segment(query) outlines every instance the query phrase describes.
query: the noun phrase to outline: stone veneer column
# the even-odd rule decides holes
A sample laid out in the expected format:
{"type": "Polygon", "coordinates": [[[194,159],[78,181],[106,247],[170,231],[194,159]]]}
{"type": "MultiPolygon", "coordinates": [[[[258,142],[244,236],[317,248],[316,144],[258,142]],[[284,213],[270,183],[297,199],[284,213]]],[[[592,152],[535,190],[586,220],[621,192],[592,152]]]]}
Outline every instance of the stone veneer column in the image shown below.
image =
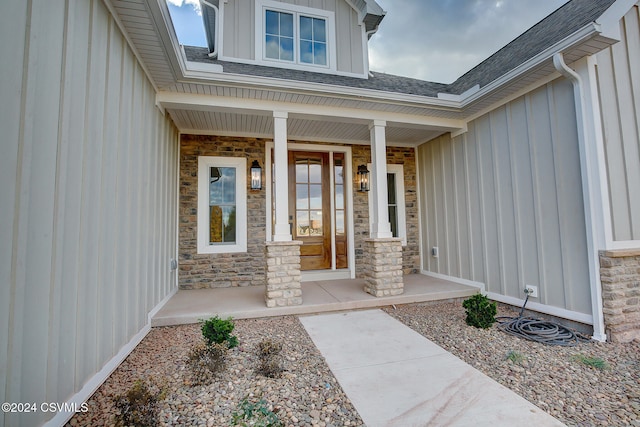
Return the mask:
{"type": "Polygon", "coordinates": [[[266,286],[265,299],[267,307],[277,307],[297,305],[302,305],[301,275],[300,270],[300,247],[303,243],[299,241],[282,241],[278,242],[267,242],[265,251],[267,264],[266,279],[266,286]]]}
{"type": "Polygon", "coordinates": [[[600,251],[600,274],[601,278],[604,320],[608,339],[614,342],[628,342],[636,339],[640,340],[640,249],[631,249],[627,250],[600,251]]]}
{"type": "Polygon", "coordinates": [[[373,239],[365,239],[364,250],[364,275],[365,283],[364,290],[369,293],[377,297],[399,295],[403,294],[403,272],[402,249],[402,240],[399,238],[381,238],[373,239]]]}

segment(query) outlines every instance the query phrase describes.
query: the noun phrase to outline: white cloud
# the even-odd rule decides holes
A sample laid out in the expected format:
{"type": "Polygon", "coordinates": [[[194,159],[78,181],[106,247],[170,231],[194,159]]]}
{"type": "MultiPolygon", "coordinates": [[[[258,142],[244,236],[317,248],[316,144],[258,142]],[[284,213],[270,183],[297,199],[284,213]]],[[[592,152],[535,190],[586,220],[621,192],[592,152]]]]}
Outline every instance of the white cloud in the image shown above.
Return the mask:
{"type": "Polygon", "coordinates": [[[380,26],[379,30],[370,41],[370,65],[372,70],[437,82],[450,83],[492,54],[566,2],[565,0],[376,0],[387,13],[380,26]]]}
{"type": "Polygon", "coordinates": [[[169,3],[172,4],[177,7],[183,7],[183,5],[191,5],[198,15],[201,15],[201,6],[199,0],[166,0],[168,4],[169,3]]]}

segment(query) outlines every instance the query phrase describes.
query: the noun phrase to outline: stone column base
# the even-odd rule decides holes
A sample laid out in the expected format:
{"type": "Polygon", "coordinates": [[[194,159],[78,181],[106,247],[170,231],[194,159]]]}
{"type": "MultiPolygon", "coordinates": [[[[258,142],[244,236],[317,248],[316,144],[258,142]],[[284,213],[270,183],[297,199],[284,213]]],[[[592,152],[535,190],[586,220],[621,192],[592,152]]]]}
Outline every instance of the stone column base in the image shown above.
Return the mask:
{"type": "Polygon", "coordinates": [[[398,238],[382,238],[380,239],[365,239],[364,250],[364,275],[365,283],[364,290],[368,293],[377,297],[400,295],[404,292],[403,283],[402,239],[398,238]]]}
{"type": "Polygon", "coordinates": [[[265,252],[267,264],[266,273],[266,282],[265,301],[268,308],[298,305],[302,304],[301,276],[300,269],[300,247],[303,243],[299,241],[288,241],[284,242],[266,242],[265,252]]]}
{"type": "Polygon", "coordinates": [[[613,342],[629,342],[635,339],[640,340],[640,249],[600,251],[600,272],[602,288],[603,310],[605,327],[608,339],[613,342]]]}

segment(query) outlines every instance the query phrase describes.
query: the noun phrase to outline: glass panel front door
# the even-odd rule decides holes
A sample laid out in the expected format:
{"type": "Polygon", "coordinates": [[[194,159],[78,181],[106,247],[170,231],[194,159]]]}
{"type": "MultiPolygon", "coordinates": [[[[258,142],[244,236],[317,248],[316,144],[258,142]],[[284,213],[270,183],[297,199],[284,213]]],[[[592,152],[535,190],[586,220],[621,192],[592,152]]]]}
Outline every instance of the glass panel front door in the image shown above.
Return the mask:
{"type": "Polygon", "coordinates": [[[294,240],[298,240],[303,242],[301,249],[301,270],[315,270],[330,269],[332,260],[331,235],[331,218],[329,153],[289,152],[289,178],[291,187],[289,203],[290,211],[289,216],[292,223],[292,236],[294,240]]]}

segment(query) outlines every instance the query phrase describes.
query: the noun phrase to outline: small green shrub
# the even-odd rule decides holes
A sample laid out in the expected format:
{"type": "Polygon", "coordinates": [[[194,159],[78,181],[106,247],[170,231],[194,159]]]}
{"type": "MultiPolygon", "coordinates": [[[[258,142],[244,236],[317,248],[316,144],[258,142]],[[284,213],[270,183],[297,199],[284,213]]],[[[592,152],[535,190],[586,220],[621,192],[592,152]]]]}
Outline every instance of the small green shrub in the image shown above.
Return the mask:
{"type": "Polygon", "coordinates": [[[236,336],[231,335],[231,333],[234,329],[235,326],[230,316],[228,319],[220,319],[218,315],[203,322],[201,329],[203,336],[209,345],[216,343],[221,344],[225,342],[229,348],[235,348],[238,344],[238,340],[236,336]]]}
{"type": "Polygon", "coordinates": [[[521,364],[524,360],[524,356],[518,352],[513,350],[512,350],[507,353],[506,359],[516,364],[521,364]]]}
{"type": "Polygon", "coordinates": [[[239,404],[237,409],[232,415],[232,425],[237,426],[246,427],[250,426],[255,427],[283,427],[284,424],[280,421],[278,417],[273,411],[268,408],[268,404],[264,399],[254,403],[249,401],[248,398],[244,398],[239,404]]]}
{"type": "Polygon", "coordinates": [[[258,344],[257,349],[258,357],[260,361],[260,365],[258,371],[263,375],[272,378],[278,377],[283,370],[281,353],[283,346],[280,342],[269,339],[264,339],[258,344]]]}
{"type": "Polygon", "coordinates": [[[609,365],[602,358],[596,357],[591,357],[585,356],[581,354],[574,355],[574,359],[586,365],[597,369],[604,370],[608,369],[609,365]]]}
{"type": "Polygon", "coordinates": [[[471,326],[486,329],[490,327],[495,321],[495,316],[497,312],[496,303],[491,301],[484,295],[477,294],[462,302],[463,307],[466,309],[466,323],[471,326]]]}
{"type": "Polygon", "coordinates": [[[158,415],[160,411],[159,402],[165,398],[166,391],[163,387],[159,387],[155,385],[149,385],[141,380],[137,380],[135,383],[125,394],[116,396],[114,399],[115,406],[119,413],[116,417],[116,426],[155,426],[159,425],[158,415]]]}
{"type": "Polygon", "coordinates": [[[191,373],[194,384],[199,385],[210,383],[216,376],[224,371],[226,367],[228,348],[226,344],[221,344],[215,343],[208,345],[203,342],[193,346],[188,355],[187,364],[191,373]]]}

